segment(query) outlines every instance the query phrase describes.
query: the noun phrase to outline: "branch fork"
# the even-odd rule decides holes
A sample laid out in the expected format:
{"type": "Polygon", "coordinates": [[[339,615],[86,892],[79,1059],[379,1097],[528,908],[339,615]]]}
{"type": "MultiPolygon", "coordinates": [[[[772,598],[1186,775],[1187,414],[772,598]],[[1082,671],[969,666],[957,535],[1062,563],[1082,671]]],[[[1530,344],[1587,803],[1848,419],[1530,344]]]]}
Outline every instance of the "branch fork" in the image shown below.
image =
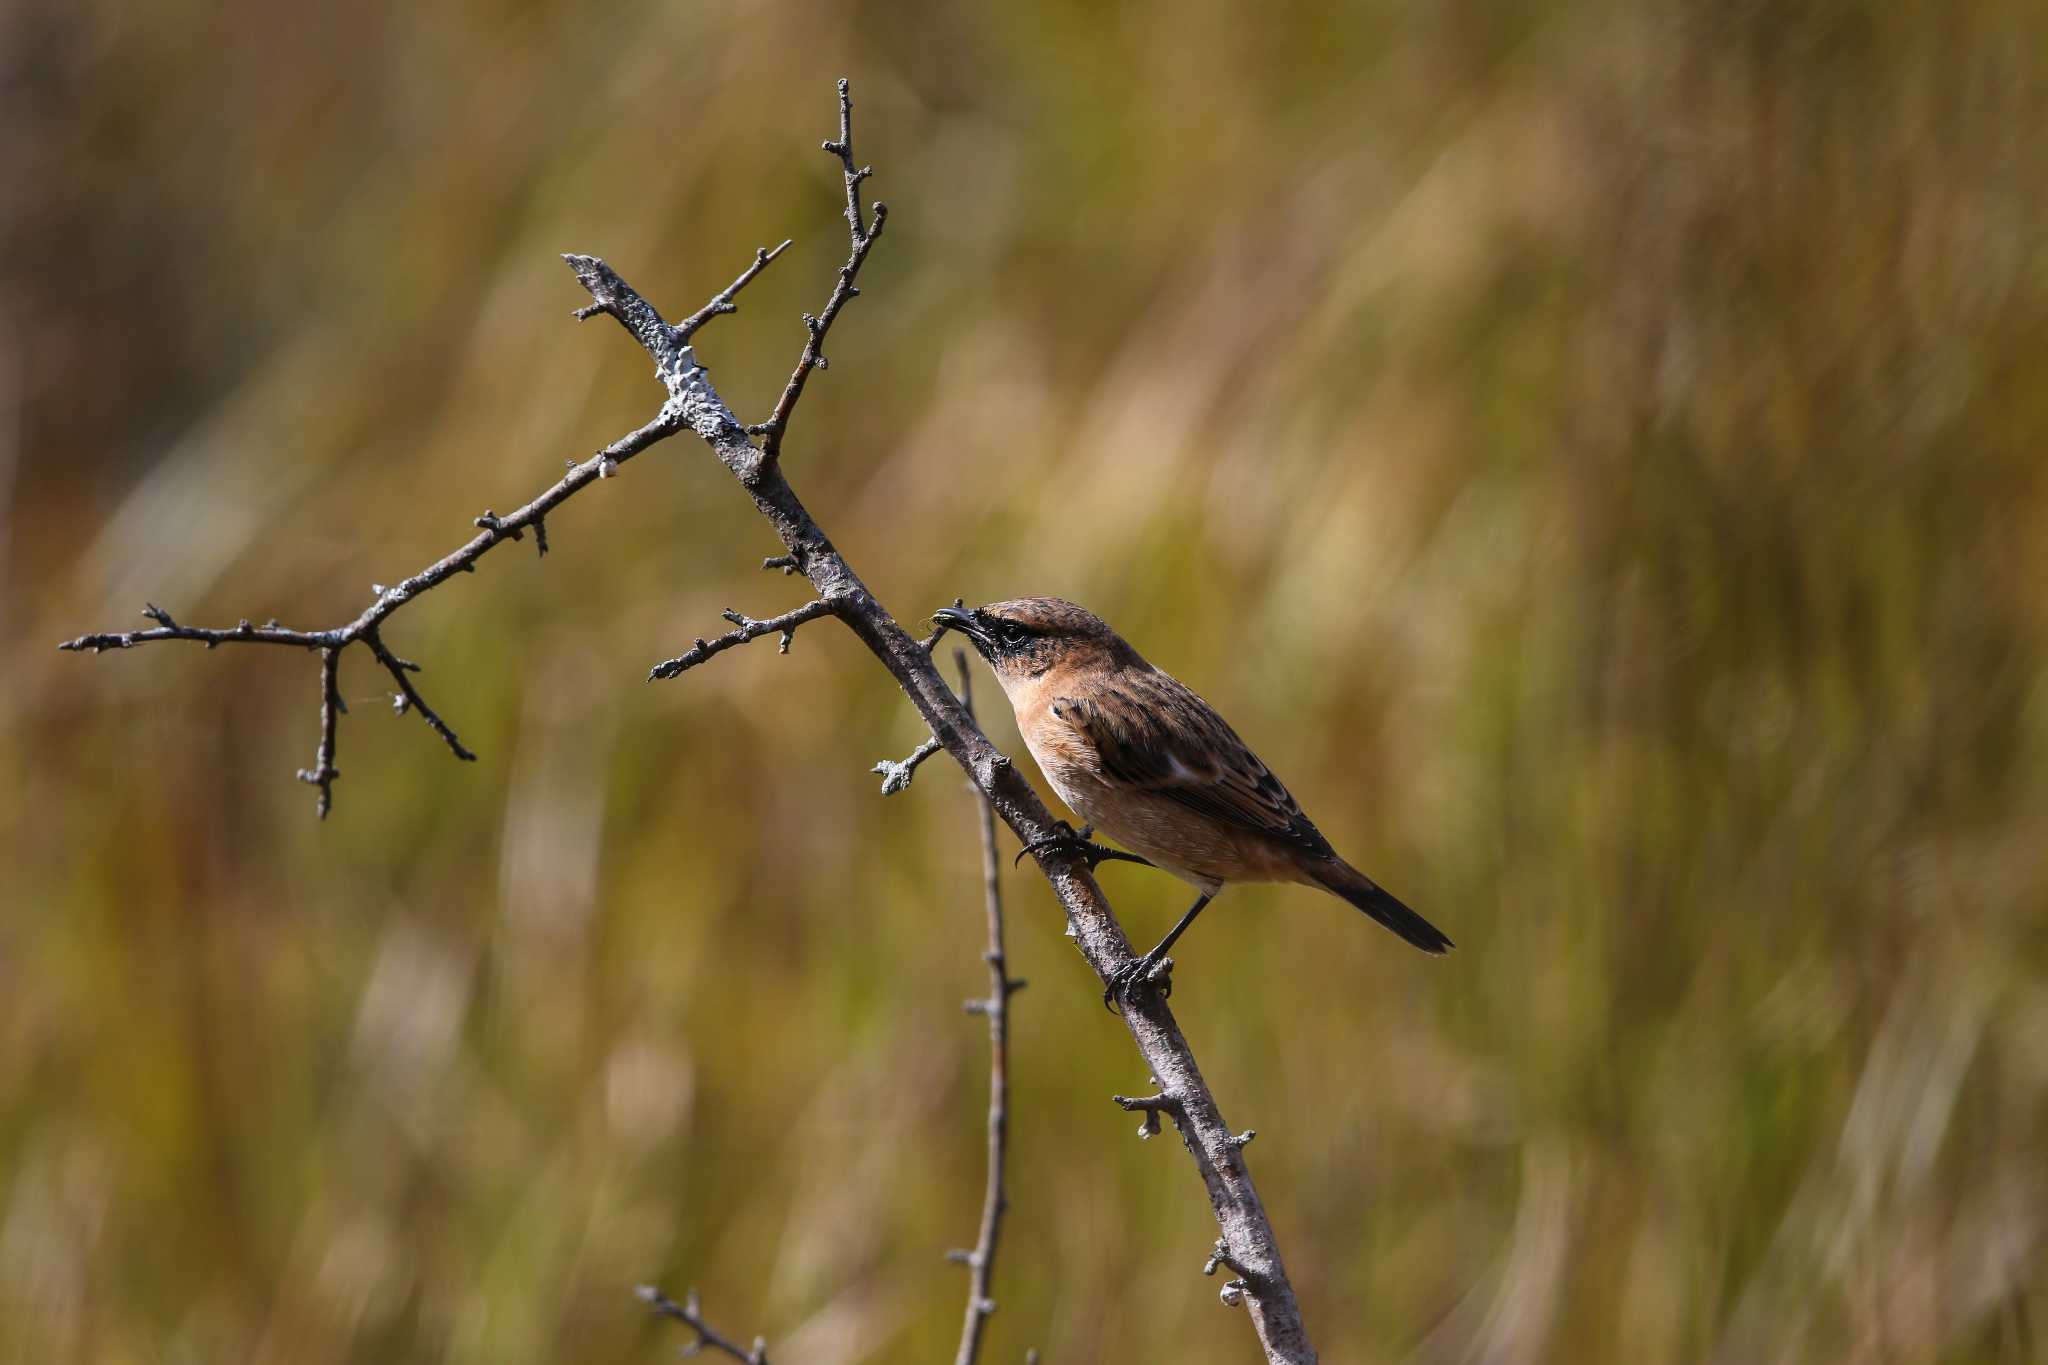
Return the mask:
{"type": "Polygon", "coordinates": [[[665,406],[663,415],[580,462],[572,461],[562,479],[521,508],[503,518],[488,510],[474,522],[479,532],[459,548],[395,585],[371,584],[372,603],[351,622],[325,630],[303,631],[284,628],[274,619],[258,627],[245,618],[230,628],[187,627],[155,603],[147,603],[142,612],[155,626],[139,631],[85,634],[59,644],[60,650],[95,653],[172,640],[202,643],[210,650],[224,644],[256,643],[297,647],[322,654],[320,739],[314,768],[297,770],[295,776],[317,788],[316,811],[324,819],[332,807],[338,720],[347,708],[340,704],[335,679],[340,654],[361,643],[397,682],[396,711],[415,710],[460,761],[475,760],[453,730],[425,701],[407,674],[420,672],[420,666],[395,655],[382,640],[381,627],[401,608],[460,573],[474,572],[477,561],[497,545],[531,527],[543,555],[547,548],[544,518],[569,497],[682,427],[665,406]]]}
{"type": "Polygon", "coordinates": [[[869,771],[882,775],[881,794],[886,797],[908,789],[919,766],[943,747],[939,739],[934,736],[928,738],[902,760],[883,760],[876,763],[869,771]]]}
{"type": "Polygon", "coordinates": [[[768,1365],[765,1337],[756,1336],[750,1348],[744,1349],[709,1325],[702,1316],[699,1296],[695,1287],[687,1290],[684,1303],[678,1304],[654,1285],[642,1285],[635,1291],[656,1315],[683,1323],[695,1332],[695,1339],[681,1348],[680,1352],[685,1358],[697,1355],[708,1349],[716,1350],[748,1365],[768,1365]]]}
{"type": "Polygon", "coordinates": [[[859,185],[872,175],[872,167],[856,167],[852,153],[850,84],[844,77],[838,83],[840,137],[824,141],[823,150],[841,159],[851,251],[848,260],[838,271],[835,286],[821,314],[803,314],[807,343],[769,419],[748,429],[751,434],[762,435],[761,460],[766,465],[778,461],[789,422],[812,371],[829,368],[822,348],[828,332],[845,304],[860,293],[855,281],[871,249],[882,233],[888,217],[886,204],[874,202],[870,227],[860,206],[859,185]]]}

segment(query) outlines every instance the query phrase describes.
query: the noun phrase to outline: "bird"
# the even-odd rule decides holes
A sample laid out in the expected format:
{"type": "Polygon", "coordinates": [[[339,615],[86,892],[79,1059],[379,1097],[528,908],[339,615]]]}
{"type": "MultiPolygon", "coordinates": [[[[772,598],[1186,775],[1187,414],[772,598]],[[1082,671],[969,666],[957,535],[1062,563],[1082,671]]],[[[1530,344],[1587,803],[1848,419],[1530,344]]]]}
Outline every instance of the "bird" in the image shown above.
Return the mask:
{"type": "Polygon", "coordinates": [[[1230,883],[1301,883],[1340,897],[1424,953],[1441,955],[1455,945],[1442,931],[1340,856],[1284,785],[1213,707],[1183,683],[1150,663],[1099,616],[1063,598],[1025,597],[970,608],[957,603],[932,614],[935,626],[964,635],[990,667],[1011,704],[1025,744],[1054,790],[1088,825],[1027,846],[1025,853],[1050,843],[1068,844],[1094,864],[1104,859],[1147,863],[1187,881],[1200,895],[1158,946],[1117,970],[1103,998],[1113,1009],[1144,981],[1208,904],[1230,883]],[[1141,856],[1133,856],[1089,842],[1098,829],[1141,856]]]}

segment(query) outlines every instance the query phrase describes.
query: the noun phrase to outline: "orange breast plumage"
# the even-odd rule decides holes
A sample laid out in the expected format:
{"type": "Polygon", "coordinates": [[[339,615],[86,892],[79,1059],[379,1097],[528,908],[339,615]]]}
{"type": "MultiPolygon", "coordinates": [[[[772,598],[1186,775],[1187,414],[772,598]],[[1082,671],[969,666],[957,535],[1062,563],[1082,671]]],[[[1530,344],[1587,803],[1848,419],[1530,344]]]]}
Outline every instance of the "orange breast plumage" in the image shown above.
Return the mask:
{"type": "Polygon", "coordinates": [[[1301,855],[1328,856],[1328,848],[1283,787],[1205,702],[1169,676],[1148,667],[1101,678],[1054,674],[1015,701],[1026,745],[1060,798],[1099,832],[1210,893],[1229,881],[1302,881],[1301,855]]]}

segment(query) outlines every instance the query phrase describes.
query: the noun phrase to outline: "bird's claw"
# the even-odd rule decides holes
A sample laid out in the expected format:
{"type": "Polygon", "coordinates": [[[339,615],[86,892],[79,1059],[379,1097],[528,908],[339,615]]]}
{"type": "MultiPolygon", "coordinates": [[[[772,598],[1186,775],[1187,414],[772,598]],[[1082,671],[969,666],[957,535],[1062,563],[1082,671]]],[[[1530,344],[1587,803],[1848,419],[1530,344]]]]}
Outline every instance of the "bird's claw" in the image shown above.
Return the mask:
{"type": "Polygon", "coordinates": [[[1045,848],[1066,847],[1081,852],[1093,846],[1089,842],[1094,828],[1090,825],[1077,832],[1068,822],[1062,820],[1055,823],[1053,835],[1025,843],[1013,860],[1013,867],[1019,866],[1025,857],[1045,848]]]}
{"type": "Polygon", "coordinates": [[[1085,861],[1091,873],[1102,861],[1125,861],[1147,866],[1155,866],[1143,857],[1111,848],[1092,841],[1093,827],[1089,824],[1077,832],[1065,820],[1056,823],[1054,835],[1025,844],[1013,861],[1013,867],[1020,864],[1024,857],[1046,848],[1065,848],[1085,861]]]}
{"type": "Polygon", "coordinates": [[[1110,982],[1103,994],[1104,1006],[1113,1013],[1122,1014],[1124,1004],[1134,1000],[1141,991],[1156,986],[1163,998],[1170,997],[1172,990],[1171,974],[1172,960],[1169,956],[1156,958],[1148,956],[1127,961],[1111,973],[1110,982]]]}

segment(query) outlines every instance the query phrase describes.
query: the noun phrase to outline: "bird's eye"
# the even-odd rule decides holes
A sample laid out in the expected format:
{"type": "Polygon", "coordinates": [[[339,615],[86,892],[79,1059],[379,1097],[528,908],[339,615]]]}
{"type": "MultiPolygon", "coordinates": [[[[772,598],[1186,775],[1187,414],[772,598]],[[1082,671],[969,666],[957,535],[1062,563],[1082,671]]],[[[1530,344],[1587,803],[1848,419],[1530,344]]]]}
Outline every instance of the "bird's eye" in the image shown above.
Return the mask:
{"type": "Polygon", "coordinates": [[[997,628],[998,639],[1006,646],[1013,647],[1021,645],[1027,637],[1028,633],[1021,625],[1012,621],[1004,621],[997,628]]]}

